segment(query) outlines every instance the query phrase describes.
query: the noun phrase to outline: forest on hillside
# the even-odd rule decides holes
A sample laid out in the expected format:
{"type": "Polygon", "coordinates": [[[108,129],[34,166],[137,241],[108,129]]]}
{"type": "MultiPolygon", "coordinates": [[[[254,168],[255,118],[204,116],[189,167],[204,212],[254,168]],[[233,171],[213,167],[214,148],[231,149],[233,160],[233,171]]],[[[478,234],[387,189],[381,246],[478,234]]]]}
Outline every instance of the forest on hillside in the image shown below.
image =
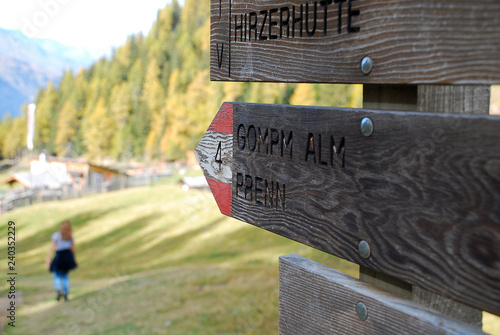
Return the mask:
{"type": "MultiPolygon", "coordinates": [[[[92,160],[111,159],[118,161],[138,160],[142,161],[159,160],[173,161],[184,157],[186,152],[195,148],[223,101],[237,101],[287,104],[359,107],[362,92],[360,86],[307,84],[209,82],[210,37],[210,1],[185,0],[183,7],[174,0],[158,13],[157,19],[147,37],[140,34],[129,36],[124,45],[114,51],[111,57],[100,59],[90,67],[74,73],[70,70],[66,71],[57,87],[52,83],[39,90],[35,102],[36,106],[34,151],[70,158],[85,157],[92,160]]],[[[5,117],[0,123],[0,158],[12,158],[26,149],[26,109],[19,118],[5,117]]]]}

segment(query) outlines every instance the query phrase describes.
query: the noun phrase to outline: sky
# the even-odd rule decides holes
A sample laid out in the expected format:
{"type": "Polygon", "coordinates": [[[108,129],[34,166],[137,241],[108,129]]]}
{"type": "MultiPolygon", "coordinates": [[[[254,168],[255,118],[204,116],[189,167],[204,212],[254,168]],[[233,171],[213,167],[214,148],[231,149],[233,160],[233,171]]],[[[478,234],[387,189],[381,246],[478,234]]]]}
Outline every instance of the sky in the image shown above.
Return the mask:
{"type": "Polygon", "coordinates": [[[7,29],[20,30],[29,37],[38,38],[48,38],[53,39],[65,45],[83,47],[89,50],[94,57],[110,53],[111,48],[123,45],[130,34],[141,32],[147,34],[156,18],[158,9],[165,7],[169,0],[147,0],[141,1],[107,0],[1,0],[0,5],[0,27],[7,29]]]}

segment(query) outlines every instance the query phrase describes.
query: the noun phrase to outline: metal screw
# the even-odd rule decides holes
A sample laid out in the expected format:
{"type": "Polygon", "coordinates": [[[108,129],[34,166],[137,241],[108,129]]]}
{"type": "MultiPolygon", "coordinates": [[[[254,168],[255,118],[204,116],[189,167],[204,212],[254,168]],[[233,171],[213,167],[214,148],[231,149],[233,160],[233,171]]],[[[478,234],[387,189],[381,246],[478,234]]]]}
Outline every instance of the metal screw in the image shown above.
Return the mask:
{"type": "Polygon", "coordinates": [[[362,240],[359,244],[358,249],[361,257],[362,257],[366,259],[370,257],[371,255],[371,249],[369,245],[366,241],[362,240]]]}
{"type": "Polygon", "coordinates": [[[358,302],[356,305],[356,311],[359,318],[359,319],[363,321],[366,320],[366,319],[368,315],[367,308],[362,302],[358,302]]]}
{"type": "Polygon", "coordinates": [[[374,130],[374,126],[372,120],[369,118],[366,117],[362,119],[361,124],[361,131],[364,136],[368,137],[372,135],[374,130]]]}
{"type": "Polygon", "coordinates": [[[363,58],[361,62],[361,70],[363,74],[368,75],[372,70],[373,66],[373,62],[371,58],[367,56],[363,58]]]}

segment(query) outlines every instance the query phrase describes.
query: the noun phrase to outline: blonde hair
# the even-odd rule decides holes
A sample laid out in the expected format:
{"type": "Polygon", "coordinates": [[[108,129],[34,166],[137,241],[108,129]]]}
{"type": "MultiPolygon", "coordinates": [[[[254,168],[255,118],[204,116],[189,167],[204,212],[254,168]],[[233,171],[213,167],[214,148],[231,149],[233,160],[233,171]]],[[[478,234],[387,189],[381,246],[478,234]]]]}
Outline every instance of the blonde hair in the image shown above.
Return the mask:
{"type": "Polygon", "coordinates": [[[72,232],[70,222],[67,220],[66,220],[61,223],[60,231],[62,236],[62,240],[64,240],[68,241],[72,239],[72,232]]]}

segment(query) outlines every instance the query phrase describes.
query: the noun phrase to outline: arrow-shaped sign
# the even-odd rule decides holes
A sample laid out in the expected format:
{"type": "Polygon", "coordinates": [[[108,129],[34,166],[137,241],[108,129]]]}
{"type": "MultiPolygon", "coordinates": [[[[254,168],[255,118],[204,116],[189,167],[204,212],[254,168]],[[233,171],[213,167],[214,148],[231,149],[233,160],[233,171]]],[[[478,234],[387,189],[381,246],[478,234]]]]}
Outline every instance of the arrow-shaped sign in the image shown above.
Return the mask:
{"type": "Polygon", "coordinates": [[[500,168],[500,118],[486,116],[465,116],[419,113],[407,113],[331,108],[235,103],[224,103],[196,150],[196,154],[220,209],[224,214],[417,285],[469,303],[490,306],[493,312],[500,313],[500,300],[495,299],[500,291],[500,168]],[[364,250],[358,251],[361,240],[364,250]]]}
{"type": "Polygon", "coordinates": [[[203,138],[197,147],[195,153],[198,160],[221,212],[226,215],[231,216],[232,194],[232,160],[233,154],[232,150],[233,134],[233,109],[231,104],[224,104],[219,111],[203,138]]]}

